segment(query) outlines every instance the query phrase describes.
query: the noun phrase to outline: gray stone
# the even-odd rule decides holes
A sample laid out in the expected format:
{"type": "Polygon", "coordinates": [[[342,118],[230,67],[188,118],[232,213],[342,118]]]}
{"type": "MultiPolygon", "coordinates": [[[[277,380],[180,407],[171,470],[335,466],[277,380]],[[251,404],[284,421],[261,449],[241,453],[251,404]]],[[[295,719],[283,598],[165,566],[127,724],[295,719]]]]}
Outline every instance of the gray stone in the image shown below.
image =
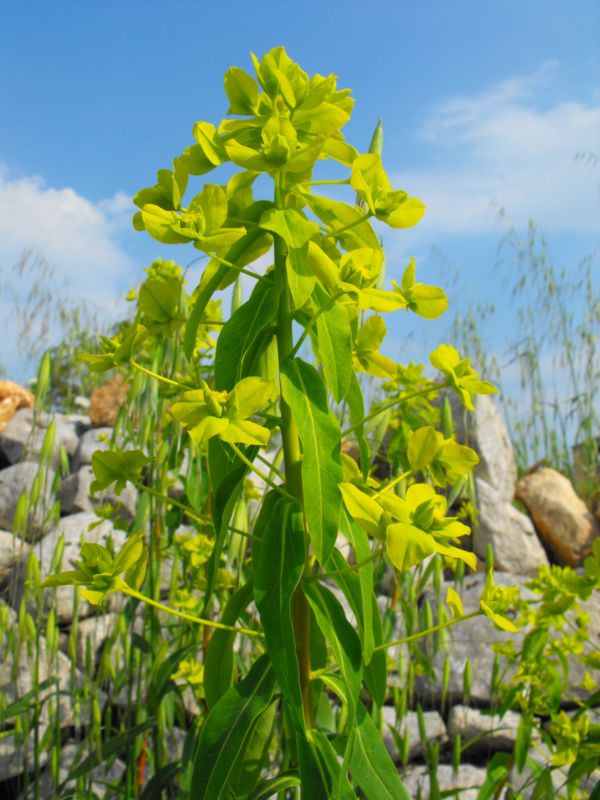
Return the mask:
{"type": "MultiPolygon", "coordinates": [[[[115,797],[119,795],[110,793],[109,786],[117,787],[125,772],[127,766],[119,758],[103,762],[91,771],[92,787],[95,796],[104,798],[115,797]]],[[[60,753],[58,783],[62,784],[67,780],[70,770],[87,756],[89,755],[89,742],[80,743],[70,742],[63,747],[60,753]]],[[[40,777],[40,797],[45,798],[51,798],[57,796],[57,786],[54,782],[50,770],[45,770],[40,777]]],[[[63,785],[61,795],[75,789],[75,780],[63,785]]],[[[21,794],[21,800],[34,798],[35,794],[34,786],[25,794],[21,794]]]]}
{"type": "MultiPolygon", "coordinates": [[[[407,712],[402,719],[398,720],[395,706],[384,706],[382,710],[383,723],[383,736],[385,745],[390,755],[395,762],[399,762],[402,756],[398,745],[402,742],[405,736],[408,738],[408,755],[409,761],[424,754],[424,746],[419,727],[418,714],[413,711],[407,712]]],[[[436,711],[428,711],[423,713],[423,719],[425,731],[425,744],[433,742],[445,743],[447,739],[446,727],[440,714],[436,711]]]]}
{"type": "Polygon", "coordinates": [[[478,523],[473,529],[473,549],[480,557],[485,558],[487,545],[491,544],[494,555],[494,564],[496,569],[521,574],[536,574],[540,564],[548,564],[548,558],[529,517],[519,511],[502,497],[494,488],[480,478],[475,479],[479,514],[478,523]]]}
{"type": "Polygon", "coordinates": [[[83,669],[86,662],[86,652],[89,646],[92,659],[92,669],[94,668],[100,649],[111,634],[112,634],[118,619],[118,614],[114,613],[109,613],[90,617],[84,619],[78,620],[76,636],[76,655],[78,666],[83,669]]]}
{"type": "MultiPolygon", "coordinates": [[[[43,468],[36,463],[30,462],[22,462],[8,467],[0,471],[0,527],[9,530],[13,528],[14,517],[19,498],[23,492],[30,492],[38,474],[43,468]]],[[[54,497],[53,488],[56,475],[52,468],[45,468],[45,476],[43,480],[39,499],[35,507],[30,509],[26,536],[27,540],[34,540],[45,533],[51,528],[53,520],[52,509],[54,497]]]]}
{"type": "MultiPolygon", "coordinates": [[[[30,772],[34,763],[35,748],[33,735],[29,736],[26,743],[12,733],[0,737],[0,776],[2,780],[6,780],[17,777],[23,774],[26,767],[30,772]]],[[[40,766],[44,767],[48,760],[48,754],[44,749],[38,748],[38,754],[40,761],[40,766]]],[[[45,729],[40,725],[40,737],[45,729]]]]}
{"type": "MultiPolygon", "coordinates": [[[[453,770],[452,766],[445,764],[440,764],[437,768],[437,775],[440,791],[445,792],[461,789],[459,796],[461,800],[477,800],[479,789],[484,783],[486,775],[486,770],[469,764],[460,765],[457,771],[453,770]]],[[[430,796],[429,779],[429,771],[427,766],[416,766],[410,765],[399,775],[410,798],[418,798],[420,789],[422,800],[429,800],[430,796]]]]}
{"type": "MultiPolygon", "coordinates": [[[[421,640],[421,646],[431,663],[437,679],[433,681],[428,675],[417,675],[416,680],[416,693],[419,700],[428,707],[439,707],[442,699],[441,682],[445,659],[449,658],[449,676],[447,699],[451,705],[462,703],[487,708],[492,704],[491,682],[496,654],[492,645],[510,642],[518,649],[529,628],[521,628],[517,634],[500,630],[487,617],[479,616],[451,627],[446,632],[446,645],[433,650],[431,637],[421,640]],[[467,662],[471,665],[471,688],[469,698],[463,695],[464,676],[467,662]]],[[[462,597],[465,615],[479,608],[481,595],[486,577],[482,572],[464,578],[462,589],[454,584],[446,584],[442,587],[441,596],[445,597],[449,585],[457,589],[462,597]]],[[[562,695],[562,701],[566,708],[588,695],[582,685],[586,668],[578,657],[569,656],[569,683],[562,695]]],[[[589,613],[590,620],[586,627],[590,640],[585,647],[585,653],[600,648],[600,592],[595,592],[590,599],[580,604],[582,611],[589,613]]],[[[524,585],[529,579],[524,576],[505,572],[495,572],[494,579],[496,584],[502,586],[517,586],[520,590],[522,599],[528,600],[540,598],[524,585]]],[[[437,604],[435,593],[426,593],[432,606],[435,621],[437,604]]],[[[510,669],[505,676],[508,681],[511,674],[510,669]]]]}
{"type": "Polygon", "coordinates": [[[476,752],[487,754],[491,752],[502,751],[512,752],[515,742],[521,717],[519,713],[508,710],[502,717],[484,713],[480,710],[461,705],[457,705],[450,710],[448,721],[448,733],[451,738],[460,735],[463,748],[469,741],[474,740],[468,748],[469,752],[476,752]]]}
{"type": "Polygon", "coordinates": [[[86,431],[81,437],[75,454],[73,466],[75,471],[84,465],[91,464],[92,456],[96,450],[109,450],[113,429],[109,427],[101,427],[86,431]]]}
{"type": "Polygon", "coordinates": [[[30,548],[28,544],[12,533],[0,530],[0,583],[5,581],[10,575],[15,567],[29,552],[30,548]]]}
{"type": "Polygon", "coordinates": [[[503,500],[510,502],[513,498],[517,475],[517,471],[512,444],[505,424],[492,398],[486,395],[480,395],[475,398],[475,412],[470,412],[465,409],[455,392],[448,391],[447,395],[452,407],[456,437],[459,442],[470,446],[478,453],[480,460],[474,471],[475,476],[484,480],[498,491],[503,500]]]}
{"type": "Polygon", "coordinates": [[[92,511],[97,507],[108,503],[115,507],[115,515],[121,518],[126,524],[134,519],[138,495],[137,489],[129,484],[125,486],[120,495],[115,493],[113,486],[92,496],[90,492],[91,485],[95,478],[91,465],[84,465],[74,474],[69,476],[62,482],[59,496],[62,510],[65,514],[71,514],[83,511],[92,511]]]}
{"type": "MultiPolygon", "coordinates": [[[[41,540],[34,549],[39,561],[42,580],[48,576],[50,564],[60,536],[64,534],[64,549],[61,570],[72,569],[74,563],[80,556],[80,543],[82,539],[105,545],[111,540],[117,552],[126,541],[126,535],[124,531],[117,529],[107,520],[99,520],[93,512],[83,512],[62,518],[51,532],[41,540]]],[[[55,603],[56,611],[59,624],[70,624],[73,618],[75,586],[60,586],[53,590],[45,589],[45,599],[48,604],[55,603]]],[[[121,593],[110,593],[107,598],[107,606],[109,610],[121,608],[125,602],[121,593]]],[[[86,617],[97,613],[98,609],[80,599],[78,606],[78,617],[86,617]]],[[[19,575],[19,586],[15,603],[17,608],[22,594],[23,568],[19,575]]]]}
{"type": "MultiPolygon", "coordinates": [[[[5,696],[7,704],[14,702],[33,690],[36,667],[38,685],[52,677],[59,679],[57,685],[50,687],[42,694],[50,699],[40,704],[40,723],[47,726],[50,722],[51,712],[62,728],[69,726],[74,721],[72,696],[74,689],[83,687],[84,675],[77,669],[73,670],[70,659],[59,651],[49,655],[45,638],[40,635],[35,642],[22,642],[18,650],[15,645],[5,646],[0,663],[0,690],[5,696]]],[[[82,705],[82,714],[86,717],[86,711],[82,705]]]]}
{"type": "MultiPolygon", "coordinates": [[[[419,675],[416,679],[416,692],[419,699],[428,706],[439,707],[442,699],[441,680],[445,660],[448,655],[450,668],[447,695],[448,701],[452,704],[469,701],[480,707],[489,707],[492,701],[491,684],[495,654],[492,644],[512,641],[522,635],[499,630],[489,618],[480,616],[465,621],[448,629],[446,633],[447,646],[432,652],[432,640],[422,640],[422,648],[430,657],[437,680],[432,680],[428,675],[419,675]],[[468,661],[471,666],[471,684],[469,698],[464,698],[463,690],[465,669],[468,661]]],[[[486,577],[482,572],[464,578],[462,590],[456,587],[462,597],[465,615],[480,607],[480,599],[486,577]]],[[[518,585],[523,597],[534,597],[525,587],[526,577],[497,571],[494,576],[497,585],[506,586],[518,585]]],[[[436,599],[434,593],[428,593],[427,597],[433,605],[435,620],[436,599]]],[[[447,589],[446,584],[442,588],[441,596],[445,597],[447,589]]]]}
{"type": "Polygon", "coordinates": [[[54,420],[56,427],[56,432],[52,458],[52,464],[56,467],[60,462],[60,447],[64,448],[69,456],[73,457],[79,444],[79,437],[89,423],[86,417],[79,415],[48,414],[42,413],[35,415],[33,409],[25,408],[16,412],[12,419],[0,435],[0,448],[11,465],[23,460],[38,461],[44,438],[50,423],[54,420]]]}

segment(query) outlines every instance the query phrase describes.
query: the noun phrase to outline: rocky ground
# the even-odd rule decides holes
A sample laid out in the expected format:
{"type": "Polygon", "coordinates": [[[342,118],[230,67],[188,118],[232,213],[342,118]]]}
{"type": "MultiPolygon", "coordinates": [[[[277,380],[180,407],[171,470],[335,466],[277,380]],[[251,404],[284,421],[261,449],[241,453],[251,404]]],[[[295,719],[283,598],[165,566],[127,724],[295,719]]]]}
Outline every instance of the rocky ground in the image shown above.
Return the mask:
{"type": "MultiPolygon", "coordinates": [[[[23,391],[7,403],[0,384],[0,474],[0,587],[3,591],[0,607],[0,628],[15,626],[23,590],[25,561],[32,547],[38,555],[43,578],[47,574],[58,537],[64,535],[63,569],[78,555],[81,536],[104,544],[110,537],[117,547],[123,543],[126,534],[105,519],[99,523],[94,510],[107,501],[117,505],[123,521],[134,518],[138,492],[129,486],[118,498],[111,491],[90,498],[92,452],[108,446],[113,429],[100,423],[112,419],[94,410],[94,426],[89,415],[34,415],[31,396],[23,391]],[[25,493],[37,495],[25,531],[19,528],[19,499],[25,493]],[[45,467],[40,466],[40,452],[51,420],[56,424],[55,441],[45,467]]],[[[424,762],[426,743],[440,744],[439,782],[441,791],[461,788],[461,799],[476,798],[485,776],[485,767],[494,753],[513,750],[520,715],[508,711],[501,719],[490,712],[494,652],[491,645],[515,636],[498,630],[488,619],[476,618],[450,630],[445,644],[432,656],[437,679],[422,675],[417,678],[415,697],[424,710],[420,723],[415,709],[398,719],[391,695],[383,713],[386,746],[398,765],[404,759],[403,779],[410,796],[428,798],[428,771],[424,762]],[[473,742],[464,753],[462,766],[454,773],[451,763],[453,741],[459,734],[462,742],[473,742]],[[446,698],[442,698],[440,677],[446,661],[449,669],[446,698]],[[464,696],[464,675],[467,662],[471,663],[472,679],[468,696],[464,696]]],[[[480,515],[472,537],[472,549],[484,559],[488,544],[493,548],[497,584],[520,586],[526,594],[525,581],[543,564],[580,565],[594,538],[600,534],[598,522],[576,495],[568,479],[547,467],[518,480],[509,436],[491,399],[483,395],[467,425],[461,408],[455,407],[458,439],[475,447],[481,459],[475,473],[480,515]],[[528,513],[518,510],[512,502],[516,497],[528,513]]],[[[102,614],[86,603],[79,602],[76,644],[77,680],[82,680],[87,649],[96,654],[114,629],[121,600],[111,594],[111,606],[102,614]]],[[[34,653],[23,651],[17,667],[7,655],[0,663],[0,689],[9,703],[31,691],[34,653]]],[[[13,734],[0,738],[0,782],[17,777],[23,769],[24,755],[13,734]]],[[[61,631],[61,647],[66,651],[73,618],[73,588],[63,586],[56,591],[56,612],[61,631]]],[[[55,674],[66,688],[72,662],[61,650],[54,660],[41,656],[39,681],[55,674]]],[[[74,718],[68,695],[61,700],[60,724],[66,737],[60,768],[65,771],[75,756],[75,744],[67,737],[74,718]]],[[[479,606],[484,574],[468,575],[458,588],[467,613],[479,606]]],[[[589,601],[591,642],[600,646],[600,602],[597,596],[589,601]]],[[[571,671],[571,690],[576,693],[584,673],[576,664],[571,671]]],[[[118,778],[124,766],[117,761],[112,764],[110,778],[118,778]]],[[[173,741],[179,749],[186,732],[173,730],[173,741]]],[[[390,686],[402,685],[402,671],[390,676],[390,686]]],[[[544,763],[544,745],[539,741],[539,760],[544,763]]],[[[428,598],[435,609],[436,597],[431,591],[428,598]]],[[[48,723],[41,714],[40,730],[48,723]]],[[[41,652],[45,652],[45,640],[40,639],[41,652]]]]}

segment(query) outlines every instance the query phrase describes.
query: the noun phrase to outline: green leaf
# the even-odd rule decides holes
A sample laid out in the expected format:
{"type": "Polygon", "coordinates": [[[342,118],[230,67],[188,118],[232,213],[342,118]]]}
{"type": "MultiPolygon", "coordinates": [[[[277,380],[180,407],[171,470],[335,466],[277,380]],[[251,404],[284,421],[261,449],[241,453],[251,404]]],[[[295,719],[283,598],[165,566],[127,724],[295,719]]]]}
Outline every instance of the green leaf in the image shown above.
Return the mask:
{"type": "Polygon", "coordinates": [[[231,783],[231,788],[236,797],[245,796],[256,788],[261,772],[265,766],[269,766],[269,751],[272,739],[276,715],[279,708],[279,701],[277,698],[258,718],[248,738],[244,748],[243,760],[237,773],[231,783]]]}
{"type": "MultiPolygon", "coordinates": [[[[355,577],[360,587],[360,609],[357,618],[362,629],[361,633],[363,662],[367,665],[371,660],[375,644],[373,633],[373,608],[372,604],[373,592],[373,579],[374,573],[373,562],[369,561],[360,568],[356,575],[352,573],[344,573],[344,578],[351,576],[351,582],[355,577]]],[[[367,535],[360,527],[349,520],[346,514],[342,512],[341,519],[341,530],[352,546],[355,554],[356,563],[364,562],[371,554],[371,549],[367,535]]]]}
{"type": "Polygon", "coordinates": [[[321,761],[330,777],[332,786],[331,797],[337,800],[356,800],[356,796],[353,791],[350,785],[345,771],[342,764],[338,762],[338,755],[328,737],[324,732],[315,729],[310,732],[311,740],[321,759],[321,761]]]}
{"type": "Polygon", "coordinates": [[[341,233],[337,237],[344,247],[349,250],[366,246],[376,250],[380,249],[378,238],[368,221],[360,222],[364,215],[362,211],[339,201],[316,195],[306,191],[302,195],[307,204],[320,220],[332,229],[333,233],[350,225],[355,226],[341,233]]]}
{"type": "Polygon", "coordinates": [[[492,758],[487,767],[486,778],[477,795],[477,800],[492,800],[498,796],[498,792],[504,785],[509,777],[512,763],[512,755],[508,753],[495,753],[492,758]]]}
{"type": "Polygon", "coordinates": [[[424,426],[411,433],[408,440],[407,453],[410,466],[413,471],[420,471],[426,468],[434,458],[438,448],[438,440],[436,432],[434,428],[430,426],[424,426]]]}
{"type": "Polygon", "coordinates": [[[230,271],[228,267],[220,265],[201,290],[198,295],[189,316],[185,331],[184,342],[184,351],[187,358],[191,360],[196,344],[196,340],[198,328],[201,323],[206,307],[213,294],[217,289],[223,279],[230,271]]]}
{"type": "MultiPolygon", "coordinates": [[[[345,398],[349,390],[352,373],[352,335],[348,313],[343,303],[335,302],[317,317],[316,325],[318,344],[318,356],[321,361],[327,384],[335,401],[339,403],[345,398]]],[[[320,308],[328,302],[330,298],[321,287],[315,286],[314,296],[320,308]]]]}
{"type": "Polygon", "coordinates": [[[397,771],[383,743],[378,730],[362,703],[358,704],[357,715],[353,746],[350,758],[349,768],[353,779],[368,800],[410,800],[409,796],[404,788],[397,771]]]}
{"type": "Polygon", "coordinates": [[[300,213],[293,209],[278,210],[269,208],[262,216],[260,220],[260,227],[274,233],[281,237],[287,246],[288,254],[286,261],[289,288],[293,298],[295,308],[300,308],[310,296],[315,284],[316,278],[309,267],[308,256],[308,244],[314,234],[318,232],[318,225],[314,222],[308,220],[300,213]]]}
{"type": "Polygon", "coordinates": [[[453,618],[457,618],[462,617],[464,613],[462,601],[460,596],[452,586],[449,586],[447,593],[446,602],[451,610],[453,618]]]}
{"type": "Polygon", "coordinates": [[[356,427],[354,433],[359,446],[361,471],[364,480],[367,480],[370,470],[370,463],[371,461],[369,445],[364,435],[364,427],[361,423],[365,416],[364,401],[360,384],[354,372],[352,372],[349,389],[346,398],[348,406],[351,424],[356,427]]]}
{"type": "Polygon", "coordinates": [[[369,534],[377,538],[381,538],[380,531],[380,522],[383,512],[381,505],[373,498],[353,484],[348,482],[339,483],[339,488],[343,498],[344,504],[351,518],[365,531],[369,534]]]}
{"type": "Polygon", "coordinates": [[[298,753],[302,795],[313,800],[331,800],[331,776],[318,755],[312,742],[302,733],[298,732],[296,736],[296,742],[298,753]]]}
{"type": "Polygon", "coordinates": [[[340,456],[340,433],[339,424],[329,409],[326,392],[320,377],[313,367],[296,358],[284,362],[281,368],[281,386],[284,400],[289,405],[297,425],[303,449],[302,472],[304,483],[304,510],[308,529],[316,557],[320,563],[325,563],[335,545],[341,507],[341,496],[337,484],[344,479],[340,456]]]}
{"type": "MultiPolygon", "coordinates": [[[[231,686],[233,681],[233,667],[234,663],[233,648],[236,634],[232,631],[216,629],[212,634],[205,657],[204,686],[205,698],[210,710],[231,686]]],[[[248,581],[230,598],[219,621],[224,624],[233,626],[241,613],[247,606],[253,595],[253,586],[252,581],[248,581]]]]}
{"type": "Polygon", "coordinates": [[[255,565],[255,585],[254,594],[274,672],[288,710],[294,729],[304,731],[304,719],[298,660],[292,615],[292,601],[294,593],[301,579],[305,563],[305,547],[301,508],[298,503],[281,497],[273,509],[272,516],[262,529],[260,556],[255,565]]]}
{"type": "Polygon", "coordinates": [[[276,290],[271,280],[263,279],[257,284],[248,301],[239,307],[223,327],[218,337],[215,358],[215,385],[218,390],[231,390],[240,379],[248,374],[247,365],[252,362],[254,354],[253,347],[262,331],[271,325],[277,313],[278,302],[276,290]]]}
{"type": "Polygon", "coordinates": [[[180,773],[182,768],[181,761],[175,761],[167,764],[158,769],[145,786],[140,795],[140,800],[162,800],[169,787],[175,780],[180,773]]]}
{"type": "Polygon", "coordinates": [[[343,609],[333,593],[317,581],[304,582],[302,588],[314,614],[317,623],[333,652],[335,658],[348,689],[348,699],[350,714],[354,715],[360,692],[362,676],[362,656],[360,642],[354,629],[347,620],[343,609]]]}
{"type": "Polygon", "coordinates": [[[138,310],[153,320],[160,323],[167,323],[178,317],[182,285],[180,280],[174,277],[152,278],[145,281],[139,290],[138,310]]]}
{"type": "Polygon", "coordinates": [[[271,800],[280,792],[284,792],[288,789],[300,786],[300,778],[294,773],[283,773],[272,779],[265,779],[248,798],[248,800],[271,800]]]}
{"type": "Polygon", "coordinates": [[[131,746],[137,737],[154,726],[156,723],[156,719],[152,717],[118,734],[107,741],[102,743],[102,753],[100,757],[97,753],[92,753],[70,770],[69,774],[63,784],[58,787],[58,791],[62,793],[68,783],[89,773],[99,765],[110,758],[111,756],[123,751],[127,746],[131,746]]]}
{"type": "Polygon", "coordinates": [[[142,481],[142,471],[149,461],[148,457],[140,450],[124,451],[98,451],[93,452],[92,459],[92,468],[96,478],[92,483],[90,489],[91,494],[102,491],[115,483],[115,491],[119,495],[128,481],[138,482],[142,481]]]}
{"type": "Polygon", "coordinates": [[[224,81],[225,91],[229,100],[229,107],[228,114],[233,114],[250,115],[255,113],[258,102],[258,86],[252,77],[242,69],[235,67],[231,67],[225,74],[224,81]]]}
{"type": "Polygon", "coordinates": [[[258,658],[242,681],[229,689],[219,700],[209,714],[201,731],[194,757],[193,775],[191,785],[190,800],[220,800],[225,797],[232,774],[244,749],[244,745],[257,719],[270,705],[275,683],[275,679],[268,655],[264,654],[258,658]]]}

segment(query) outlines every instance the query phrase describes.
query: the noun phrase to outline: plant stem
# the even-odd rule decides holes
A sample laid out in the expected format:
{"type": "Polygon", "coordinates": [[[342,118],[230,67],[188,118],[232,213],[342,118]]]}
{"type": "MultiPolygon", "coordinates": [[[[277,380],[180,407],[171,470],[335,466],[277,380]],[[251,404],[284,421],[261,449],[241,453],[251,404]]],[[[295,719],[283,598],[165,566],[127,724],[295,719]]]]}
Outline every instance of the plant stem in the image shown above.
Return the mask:
{"type": "Polygon", "coordinates": [[[420,631],[414,634],[382,644],[374,648],[374,652],[380,651],[392,647],[407,643],[430,635],[438,631],[469,619],[482,615],[481,608],[466,615],[448,620],[424,631],[420,631]]]}
{"type": "Polygon", "coordinates": [[[264,481],[268,485],[283,496],[293,500],[294,498],[291,494],[281,487],[276,484],[264,473],[256,467],[234,443],[229,443],[232,449],[240,460],[253,472],[264,481]]]}
{"type": "Polygon", "coordinates": [[[336,577],[336,576],[350,572],[357,571],[364,566],[382,556],[384,552],[384,548],[380,548],[373,551],[370,556],[369,556],[357,563],[344,568],[327,572],[317,573],[306,577],[306,580],[322,580],[336,577]]]}
{"type": "Polygon", "coordinates": [[[395,478],[390,482],[374,493],[373,497],[376,498],[393,487],[412,474],[412,470],[408,470],[395,478]]]}
{"type": "Polygon", "coordinates": [[[220,263],[236,271],[236,272],[245,274],[258,280],[261,280],[263,276],[250,270],[247,270],[236,265],[214,254],[210,256],[220,263]]]}
{"type": "MultiPolygon", "coordinates": [[[[300,584],[295,591],[292,602],[292,616],[297,652],[304,717],[307,727],[313,728],[314,715],[310,690],[310,607],[300,584]]],[[[280,298],[277,323],[277,339],[280,371],[285,362],[294,354],[292,323],[293,312],[290,306],[290,295],[286,270],[286,246],[282,238],[275,234],[274,239],[274,263],[276,284],[280,290],[280,298]]],[[[281,432],[284,456],[286,483],[287,489],[304,509],[303,486],[301,465],[302,455],[298,430],[290,408],[281,392],[281,432]]],[[[275,177],[275,206],[279,209],[283,208],[282,176],[279,172],[275,177]]],[[[308,546],[308,537],[305,530],[306,558],[304,576],[308,575],[310,568],[308,546]]]]}
{"type": "Polygon", "coordinates": [[[321,180],[309,181],[302,183],[302,186],[308,186],[331,185],[349,185],[350,181],[347,179],[333,179],[329,180],[321,180]]]}
{"type": "Polygon", "coordinates": [[[315,313],[308,322],[304,330],[290,353],[290,357],[294,357],[305,340],[316,321],[320,315],[334,305],[334,303],[346,292],[342,291],[339,291],[329,298],[326,303],[319,307],[315,313]]]}
{"type": "Polygon", "coordinates": [[[154,497],[174,506],[185,512],[189,517],[203,523],[212,522],[211,518],[205,515],[197,514],[192,508],[177,500],[159,492],[151,487],[130,479],[130,483],[136,487],[140,491],[146,492],[154,497]]]}
{"type": "Polygon", "coordinates": [[[185,391],[189,391],[193,389],[193,387],[184,385],[165,377],[151,370],[136,362],[132,359],[129,364],[142,373],[151,377],[158,381],[185,391]]]}
{"type": "Polygon", "coordinates": [[[240,628],[194,616],[165,605],[136,591],[128,586],[125,585],[119,588],[125,594],[142,602],[152,606],[161,611],[193,623],[222,630],[225,630],[246,635],[253,637],[263,637],[262,632],[250,629],[240,628]]]}
{"type": "Polygon", "coordinates": [[[382,413],[392,407],[403,404],[417,397],[438,391],[450,385],[447,381],[412,393],[388,402],[384,404],[368,414],[360,421],[342,432],[342,437],[345,437],[364,424],[382,413]]]}
{"type": "Polygon", "coordinates": [[[328,233],[336,238],[340,235],[357,226],[367,221],[373,217],[373,213],[369,211],[361,217],[353,222],[341,228],[337,229],[328,228],[328,233]]]}

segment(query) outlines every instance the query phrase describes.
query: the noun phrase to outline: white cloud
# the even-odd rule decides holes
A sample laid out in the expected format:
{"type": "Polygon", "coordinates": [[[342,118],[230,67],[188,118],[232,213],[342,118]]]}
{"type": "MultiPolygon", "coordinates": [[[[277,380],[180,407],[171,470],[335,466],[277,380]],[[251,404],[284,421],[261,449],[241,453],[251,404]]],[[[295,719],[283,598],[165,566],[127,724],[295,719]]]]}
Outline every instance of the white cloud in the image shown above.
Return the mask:
{"type": "Polygon", "coordinates": [[[124,276],[134,271],[134,263],[118,243],[117,235],[122,226],[126,208],[129,217],[130,204],[124,193],[117,193],[114,197],[96,204],[81,196],[72,188],[55,188],[47,186],[41,177],[31,176],[9,179],[5,168],[0,170],[0,264],[6,273],[19,258],[23,251],[32,248],[38,251],[52,264],[56,265],[58,273],[73,297],[80,297],[97,302],[113,297],[124,276]]]}
{"type": "Polygon", "coordinates": [[[599,170],[576,156],[582,153],[600,153],[600,106],[573,101],[561,102],[542,109],[536,106],[536,94],[549,83],[556,64],[548,63],[533,75],[504,81],[478,96],[452,98],[433,109],[420,132],[421,138],[435,148],[434,166],[401,173],[394,183],[404,187],[425,201],[428,210],[420,226],[421,233],[434,232],[478,233],[496,228],[497,206],[503,208],[518,226],[533,218],[547,230],[585,232],[600,231],[599,170]]]}
{"type": "MultiPolygon", "coordinates": [[[[72,302],[85,302],[91,313],[107,324],[123,316],[122,291],[135,281],[137,270],[134,262],[119,243],[119,235],[131,218],[131,201],[121,192],[106,200],[95,204],[72,189],[49,187],[40,176],[11,177],[5,165],[0,164],[0,309],[3,333],[0,343],[0,362],[15,379],[25,379],[33,366],[23,361],[17,342],[19,328],[16,322],[14,294],[29,309],[52,289],[53,296],[61,298],[55,302],[63,307],[72,302]],[[20,275],[16,268],[25,251],[33,251],[20,275]],[[34,300],[26,300],[37,279],[41,283],[34,300]],[[44,263],[55,272],[53,278],[44,277],[44,263]]],[[[53,322],[45,338],[47,347],[60,337],[60,326],[53,322]]],[[[34,337],[42,322],[32,320],[28,325],[34,337]]]]}

